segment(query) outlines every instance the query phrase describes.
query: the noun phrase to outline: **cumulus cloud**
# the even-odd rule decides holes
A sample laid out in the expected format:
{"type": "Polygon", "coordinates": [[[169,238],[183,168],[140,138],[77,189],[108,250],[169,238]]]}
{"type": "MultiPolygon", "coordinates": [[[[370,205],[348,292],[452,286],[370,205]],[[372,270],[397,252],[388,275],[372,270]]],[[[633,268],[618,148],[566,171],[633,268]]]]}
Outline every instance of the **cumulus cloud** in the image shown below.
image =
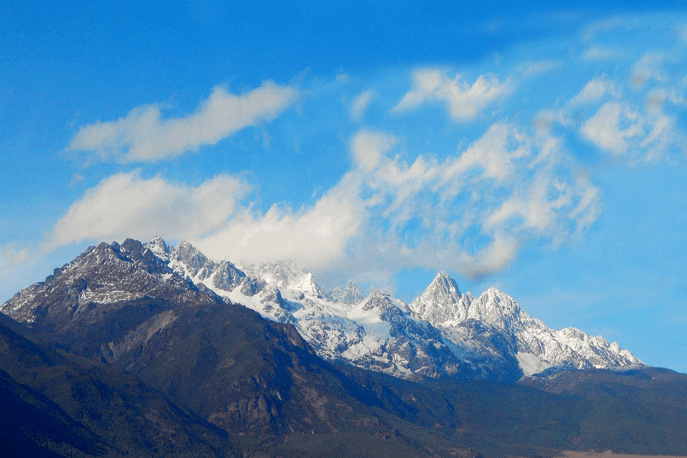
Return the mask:
{"type": "Polygon", "coordinates": [[[418,70],[413,74],[414,87],[404,95],[400,102],[391,110],[395,112],[402,112],[414,109],[426,103],[442,102],[446,104],[452,118],[457,121],[464,121],[474,118],[484,109],[495,101],[508,93],[510,86],[508,82],[501,83],[495,75],[483,75],[479,77],[471,85],[461,80],[461,74],[451,78],[440,70],[418,70]]]}
{"type": "Polygon", "coordinates": [[[361,122],[364,114],[372,100],[375,96],[375,91],[372,89],[368,89],[355,98],[352,103],[350,109],[350,114],[352,119],[356,122],[361,122]]]}
{"type": "Polygon", "coordinates": [[[170,238],[192,238],[201,236],[220,227],[235,210],[237,203],[249,190],[249,186],[239,179],[221,174],[195,187],[170,182],[159,176],[146,179],[137,171],[112,175],[101,181],[96,187],[89,189],[81,199],[73,204],[66,213],[56,224],[46,245],[46,249],[87,240],[117,240],[129,237],[149,239],[158,233],[170,238]]]}
{"type": "Polygon", "coordinates": [[[127,116],[111,122],[99,122],[81,127],[68,146],[67,151],[84,151],[101,160],[115,160],[122,163],[141,162],[152,162],[181,155],[191,151],[197,151],[202,145],[213,145],[237,131],[260,122],[272,120],[295,100],[297,92],[294,88],[267,82],[260,87],[242,95],[231,94],[224,87],[215,87],[209,97],[191,114],[184,117],[162,119],[161,105],[147,105],[135,108],[127,116]]]}
{"type": "Polygon", "coordinates": [[[253,262],[263,262],[284,259],[290,259],[311,269],[322,268],[339,259],[345,254],[347,245],[351,238],[357,235],[366,217],[365,207],[359,195],[361,175],[357,172],[349,172],[335,187],[331,189],[313,205],[295,210],[274,205],[265,213],[252,212],[246,207],[219,230],[205,237],[196,239],[195,242],[201,249],[222,257],[253,262]]]}

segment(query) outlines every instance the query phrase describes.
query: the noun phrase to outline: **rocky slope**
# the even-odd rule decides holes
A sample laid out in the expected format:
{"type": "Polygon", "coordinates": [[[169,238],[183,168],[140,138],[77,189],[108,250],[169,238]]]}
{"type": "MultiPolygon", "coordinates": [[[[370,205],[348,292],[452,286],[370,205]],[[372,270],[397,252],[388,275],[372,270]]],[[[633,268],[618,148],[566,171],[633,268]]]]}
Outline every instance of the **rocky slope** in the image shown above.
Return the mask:
{"type": "Polygon", "coordinates": [[[137,378],[118,368],[77,357],[55,348],[2,314],[0,318],[0,442],[3,457],[113,457],[135,456],[144,458],[165,457],[234,457],[233,447],[225,432],[171,401],[169,397],[147,386],[137,378]]]}

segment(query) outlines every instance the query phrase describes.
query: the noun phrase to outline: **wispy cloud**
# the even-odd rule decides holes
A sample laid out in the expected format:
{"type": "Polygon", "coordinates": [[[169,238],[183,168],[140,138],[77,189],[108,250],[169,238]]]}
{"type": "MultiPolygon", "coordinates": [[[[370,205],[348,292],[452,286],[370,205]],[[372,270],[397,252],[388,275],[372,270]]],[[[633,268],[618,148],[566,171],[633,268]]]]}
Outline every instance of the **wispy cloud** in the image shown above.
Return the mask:
{"type": "Polygon", "coordinates": [[[0,272],[4,272],[9,269],[13,268],[25,263],[29,258],[29,249],[25,247],[21,247],[15,243],[10,243],[0,247],[0,272]]]}
{"type": "Polygon", "coordinates": [[[356,97],[353,101],[350,107],[350,111],[351,117],[355,122],[361,122],[363,118],[364,114],[374,97],[375,97],[376,93],[373,89],[368,89],[356,97]]]}
{"type": "MultiPolygon", "coordinates": [[[[575,172],[575,167],[562,152],[560,143],[554,139],[537,140],[506,124],[498,123],[491,126],[483,136],[455,155],[441,162],[429,154],[419,154],[411,164],[403,161],[399,155],[381,154],[377,166],[364,169],[358,194],[367,198],[359,202],[365,207],[365,218],[358,233],[350,237],[349,249],[342,253],[343,264],[356,266],[358,276],[369,269],[368,277],[376,279],[384,269],[423,267],[452,270],[473,278],[493,273],[501,269],[515,257],[522,241],[532,236],[547,239],[557,245],[585,230],[597,219],[599,211],[599,191],[585,176],[575,172]]],[[[366,137],[387,138],[388,134],[365,132],[366,137]]]]}
{"type": "Polygon", "coordinates": [[[624,53],[620,50],[610,47],[598,45],[593,45],[588,48],[584,50],[581,56],[584,60],[591,61],[599,61],[615,59],[624,53]]]}
{"type": "Polygon", "coordinates": [[[585,104],[598,101],[607,96],[615,97],[619,94],[619,90],[614,83],[604,76],[590,80],[578,94],[570,100],[570,104],[575,105],[585,104]]]}
{"type": "Polygon", "coordinates": [[[426,103],[442,102],[446,104],[452,118],[457,121],[464,121],[474,118],[481,111],[495,101],[507,94],[511,86],[508,82],[501,83],[495,75],[483,75],[477,78],[471,85],[461,80],[461,75],[456,75],[453,79],[440,70],[429,70],[418,70],[413,74],[414,87],[404,95],[400,102],[391,110],[395,112],[402,112],[414,109],[426,103]]]}
{"type": "Polygon", "coordinates": [[[543,60],[539,61],[531,62],[521,65],[520,72],[525,76],[532,76],[550,72],[562,66],[562,62],[554,60],[543,60]]]}
{"type": "Polygon", "coordinates": [[[223,87],[215,87],[209,97],[201,103],[195,112],[185,117],[173,118],[162,118],[162,106],[158,104],[141,106],[134,109],[125,117],[111,122],[99,122],[81,127],[68,146],[67,151],[83,151],[90,155],[91,159],[112,160],[124,163],[141,162],[152,162],[181,155],[191,151],[197,151],[202,145],[213,145],[243,128],[273,119],[294,101],[297,95],[296,89],[267,82],[260,87],[242,95],[231,94],[223,87]]]}
{"type": "Polygon", "coordinates": [[[635,165],[669,159],[674,152],[683,153],[687,150],[687,136],[678,128],[675,116],[666,114],[661,108],[667,98],[666,94],[658,89],[648,93],[643,106],[634,106],[628,102],[622,101],[610,101],[603,104],[598,111],[581,125],[580,132],[582,136],[602,150],[619,157],[623,156],[628,164],[635,165]]]}
{"type": "Polygon", "coordinates": [[[644,85],[652,79],[661,82],[665,82],[667,79],[666,75],[661,71],[661,65],[666,59],[665,53],[661,52],[652,51],[644,54],[633,66],[631,72],[630,81],[632,86],[639,87],[644,85]]]}
{"type": "Polygon", "coordinates": [[[372,172],[380,163],[383,155],[397,142],[396,138],[390,135],[366,130],[363,130],[356,133],[353,138],[351,144],[351,152],[357,167],[366,172],[372,172]]]}

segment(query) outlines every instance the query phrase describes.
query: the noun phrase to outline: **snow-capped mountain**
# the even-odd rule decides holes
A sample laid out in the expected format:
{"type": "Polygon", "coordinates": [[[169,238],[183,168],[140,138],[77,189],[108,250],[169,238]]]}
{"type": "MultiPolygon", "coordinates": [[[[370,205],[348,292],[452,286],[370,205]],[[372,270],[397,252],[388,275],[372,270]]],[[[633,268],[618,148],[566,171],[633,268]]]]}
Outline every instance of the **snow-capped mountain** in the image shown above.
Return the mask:
{"type": "Polygon", "coordinates": [[[249,307],[268,319],[293,324],[319,355],[327,359],[345,361],[358,366],[403,377],[455,375],[470,377],[512,380],[556,366],[575,368],[610,368],[644,364],[628,351],[600,337],[593,337],[571,327],[556,331],[524,312],[514,299],[492,287],[476,298],[469,293],[462,294],[453,279],[443,272],[439,273],[421,295],[409,304],[379,292],[373,292],[366,297],[356,285],[349,282],[345,290],[323,291],[317,284],[313,275],[290,262],[255,265],[239,265],[226,261],[212,261],[187,242],[182,242],[178,248],[170,247],[161,238],[155,238],[145,246],[177,273],[231,301],[249,307]]]}
{"type": "Polygon", "coordinates": [[[571,327],[556,332],[524,312],[510,296],[493,288],[476,297],[461,292],[453,279],[441,271],[417,299],[408,304],[387,294],[375,291],[366,296],[352,282],[343,290],[323,291],[311,273],[289,262],[253,265],[211,260],[188,242],[183,242],[176,248],[168,245],[159,237],[145,244],[129,240],[125,243],[92,247],[44,281],[22,290],[0,308],[15,319],[30,324],[37,319],[58,327],[81,315],[96,323],[100,314],[126,301],[148,301],[152,298],[174,297],[176,302],[192,304],[228,301],[248,307],[270,320],[291,324],[321,357],[401,377],[426,376],[430,377],[453,376],[511,381],[554,367],[583,368],[612,368],[643,364],[628,351],[600,337],[593,337],[571,327]],[[60,277],[60,282],[51,281],[51,277],[60,277]]]}
{"type": "Polygon", "coordinates": [[[510,349],[525,375],[530,375],[554,366],[560,366],[579,369],[594,368],[609,368],[643,364],[640,360],[633,356],[629,351],[621,349],[617,343],[609,343],[602,337],[593,337],[575,328],[567,328],[557,331],[547,327],[544,323],[524,312],[513,298],[495,288],[490,288],[476,299],[470,294],[462,295],[454,281],[445,273],[441,272],[418,298],[409,304],[409,308],[441,331],[447,337],[452,340],[468,338],[479,342],[486,348],[490,347],[489,342],[484,340],[485,330],[475,331],[475,323],[504,337],[510,344],[510,349]]]}

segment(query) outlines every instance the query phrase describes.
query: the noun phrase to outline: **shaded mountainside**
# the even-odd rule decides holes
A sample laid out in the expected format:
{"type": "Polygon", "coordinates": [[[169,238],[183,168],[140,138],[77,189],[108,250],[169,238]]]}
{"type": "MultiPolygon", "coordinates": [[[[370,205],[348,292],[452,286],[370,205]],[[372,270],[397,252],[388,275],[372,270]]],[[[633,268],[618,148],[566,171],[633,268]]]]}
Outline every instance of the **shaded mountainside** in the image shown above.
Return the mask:
{"type": "Polygon", "coordinates": [[[2,398],[0,440],[10,455],[2,456],[96,456],[117,457],[121,456],[156,457],[231,457],[233,448],[225,432],[211,425],[196,415],[176,405],[167,397],[147,386],[138,379],[118,368],[104,365],[59,351],[44,343],[30,338],[5,316],[0,318],[0,394],[2,398]]]}
{"type": "MultiPolygon", "coordinates": [[[[391,457],[470,456],[553,456],[557,450],[611,450],[622,452],[687,455],[687,440],[682,429],[687,420],[687,407],[679,403],[669,406],[655,398],[632,399],[636,392],[616,390],[613,397],[599,388],[597,396],[557,391],[555,377],[548,386],[534,383],[511,384],[447,376],[409,380],[321,359],[291,324],[266,320],[249,308],[227,302],[205,287],[181,276],[140,242],[128,240],[123,243],[93,247],[43,282],[21,291],[2,307],[2,311],[24,321],[22,325],[2,316],[3,348],[0,364],[0,390],[12,401],[5,404],[16,410],[34,404],[58,425],[75,423],[61,443],[77,456],[119,456],[124,437],[134,446],[150,444],[150,456],[180,456],[192,449],[191,456],[232,456],[235,450],[247,457],[387,456],[391,457]],[[39,339],[55,342],[62,350],[56,350],[39,339]]],[[[403,314],[403,305],[378,292],[353,306],[383,318],[388,333],[402,339],[409,326],[428,326],[403,314]]],[[[625,373],[647,392],[668,389],[677,400],[687,398],[687,388],[681,380],[655,378],[649,381],[641,371],[625,373]]],[[[34,446],[54,447],[53,429],[43,431],[27,422],[25,437],[39,437],[34,446]]],[[[442,351],[440,335],[436,334],[436,352],[442,351]]],[[[132,456],[149,456],[133,450],[132,456]]],[[[398,351],[408,351],[409,343],[398,351]]]]}
{"type": "Polygon", "coordinates": [[[687,409],[687,374],[682,374],[665,368],[642,367],[620,370],[586,370],[582,371],[560,370],[551,370],[532,376],[523,378],[518,382],[522,385],[533,387],[552,393],[572,397],[595,399],[613,398],[618,399],[631,399],[635,402],[650,405],[661,405],[683,409],[687,409]]]}

